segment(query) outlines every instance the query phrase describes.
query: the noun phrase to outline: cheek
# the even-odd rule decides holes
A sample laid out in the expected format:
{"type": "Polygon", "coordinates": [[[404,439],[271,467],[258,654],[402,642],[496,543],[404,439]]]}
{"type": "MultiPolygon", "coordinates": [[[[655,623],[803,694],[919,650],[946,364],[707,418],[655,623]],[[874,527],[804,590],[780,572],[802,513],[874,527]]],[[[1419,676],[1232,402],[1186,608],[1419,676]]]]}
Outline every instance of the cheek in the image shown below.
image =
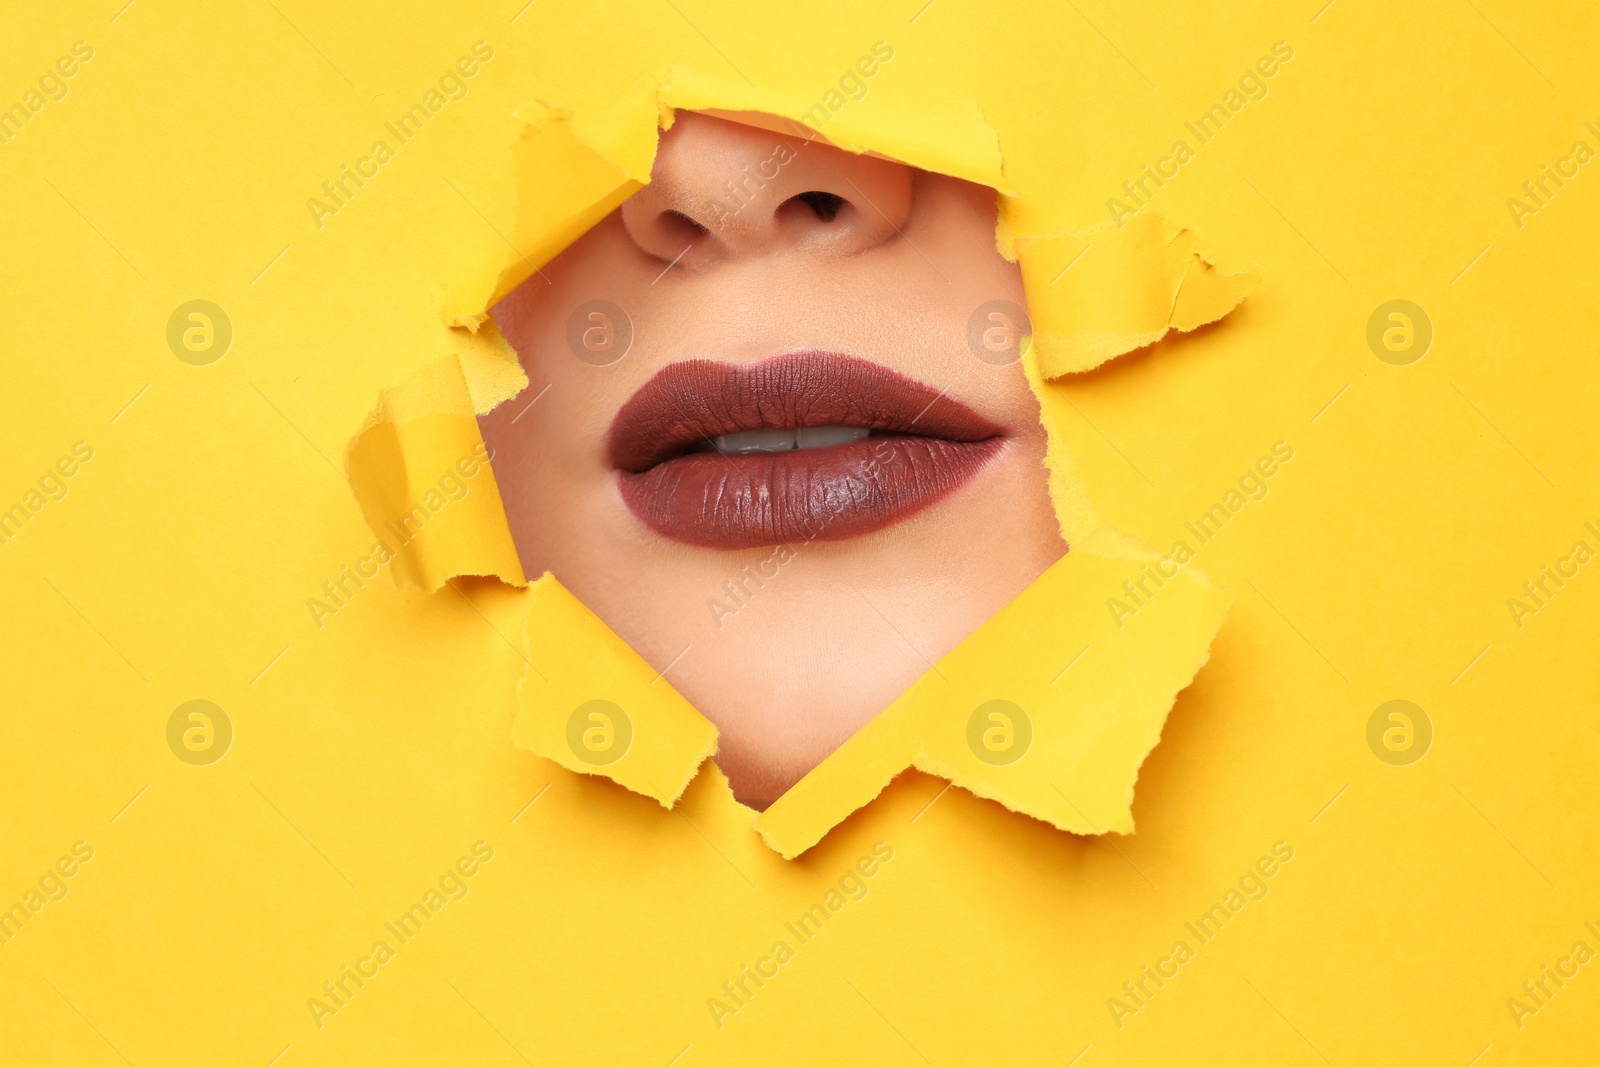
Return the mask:
{"type": "Polygon", "coordinates": [[[1004,275],[1009,284],[1013,284],[1017,293],[1021,293],[1021,278],[1017,266],[1000,255],[996,240],[996,234],[999,217],[998,196],[992,189],[951,178],[943,178],[957,188],[962,204],[960,216],[964,228],[969,234],[975,250],[983,253],[983,261],[991,270],[1004,275]]]}
{"type": "Polygon", "coordinates": [[[648,318],[649,274],[642,274],[641,255],[629,241],[615,211],[527,280],[495,310],[495,319],[531,381],[530,391],[520,403],[548,388],[534,408],[516,421],[518,432],[538,434],[548,426],[560,451],[568,451],[582,439],[601,436],[614,412],[629,392],[627,381],[642,380],[640,330],[648,318]]]}
{"type": "MultiPolygon", "coordinates": [[[[958,363],[952,369],[980,397],[993,397],[1009,408],[1026,399],[1027,389],[1020,366],[988,362],[972,349],[974,335],[988,346],[994,337],[1015,346],[1031,331],[1020,268],[1000,255],[994,234],[998,215],[994,191],[952,178],[928,175],[923,177],[914,240],[937,263],[940,277],[918,294],[924,317],[938,324],[942,350],[949,350],[958,363]]],[[[1031,413],[1026,421],[1037,421],[1031,413]]]]}
{"type": "Polygon", "coordinates": [[[1038,399],[1027,380],[1025,370],[1018,364],[1015,368],[1014,392],[1010,394],[1011,402],[1010,412],[1014,420],[1013,424],[1019,428],[1019,435],[1036,444],[1041,454],[1048,439],[1048,433],[1042,421],[1042,410],[1038,399]]]}
{"type": "MultiPolygon", "coordinates": [[[[526,572],[534,577],[563,556],[567,527],[581,522],[591,496],[609,490],[611,470],[605,458],[605,436],[615,412],[647,373],[638,355],[637,337],[630,337],[628,353],[609,366],[581,346],[584,329],[631,333],[639,319],[627,307],[636,302],[638,263],[614,215],[600,223],[535,274],[493,310],[494,321],[517,355],[530,383],[522,393],[479,420],[485,440],[494,450],[493,467],[509,524],[526,572]],[[607,300],[616,310],[593,320],[584,309],[595,300],[607,300]],[[574,325],[578,334],[578,349],[573,344],[574,325]]],[[[604,340],[604,333],[591,335],[592,340],[604,340]]]]}
{"type": "Polygon", "coordinates": [[[975,285],[995,292],[993,296],[1021,300],[1021,277],[1017,266],[1000,255],[996,242],[998,215],[997,195],[993,190],[951,177],[925,173],[918,175],[917,193],[919,204],[915,225],[917,231],[941,249],[948,249],[947,257],[939,257],[940,270],[955,285],[975,285]]]}

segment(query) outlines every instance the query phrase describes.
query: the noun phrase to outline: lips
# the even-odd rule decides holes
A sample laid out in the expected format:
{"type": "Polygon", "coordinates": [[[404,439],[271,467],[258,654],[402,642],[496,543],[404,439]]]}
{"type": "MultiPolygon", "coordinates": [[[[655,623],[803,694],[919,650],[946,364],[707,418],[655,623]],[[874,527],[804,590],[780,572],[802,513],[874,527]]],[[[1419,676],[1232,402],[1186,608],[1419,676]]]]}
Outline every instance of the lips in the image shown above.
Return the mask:
{"type": "Polygon", "coordinates": [[[924,384],[867,361],[834,353],[800,352],[743,365],[704,360],[680,361],[660,371],[625,403],[610,427],[606,444],[623,500],[635,516],[660,535],[688,544],[722,550],[861,536],[903,520],[965,484],[1005,446],[1001,429],[964,405],[924,384]]]}

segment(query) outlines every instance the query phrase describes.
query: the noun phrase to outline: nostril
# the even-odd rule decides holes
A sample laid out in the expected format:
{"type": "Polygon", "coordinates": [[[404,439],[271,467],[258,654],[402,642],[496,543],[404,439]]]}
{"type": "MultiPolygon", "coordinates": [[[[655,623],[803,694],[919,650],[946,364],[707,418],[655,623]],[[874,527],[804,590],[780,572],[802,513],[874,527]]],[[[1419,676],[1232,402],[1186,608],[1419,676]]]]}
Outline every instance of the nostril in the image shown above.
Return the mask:
{"type": "Polygon", "coordinates": [[[832,222],[838,215],[845,203],[844,197],[822,191],[807,191],[792,197],[788,203],[798,201],[804,204],[813,212],[817,219],[825,223],[832,222]]]}
{"type": "Polygon", "coordinates": [[[663,220],[664,224],[674,229],[688,234],[692,236],[702,236],[710,232],[704,225],[680,211],[674,210],[669,210],[663,213],[663,220]]]}
{"type": "Polygon", "coordinates": [[[657,214],[651,227],[654,232],[650,250],[660,258],[669,259],[701,241],[710,232],[705,225],[681,211],[668,209],[657,214]]]}

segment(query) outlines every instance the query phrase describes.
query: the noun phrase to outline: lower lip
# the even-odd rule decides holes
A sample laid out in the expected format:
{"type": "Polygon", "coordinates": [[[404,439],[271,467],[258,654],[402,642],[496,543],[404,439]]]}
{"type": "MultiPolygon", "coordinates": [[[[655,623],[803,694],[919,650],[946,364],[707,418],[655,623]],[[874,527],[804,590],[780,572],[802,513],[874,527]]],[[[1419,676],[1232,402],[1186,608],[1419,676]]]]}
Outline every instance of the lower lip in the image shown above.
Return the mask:
{"type": "Polygon", "coordinates": [[[640,520],[663,536],[691,545],[726,550],[859,537],[903,520],[961,487],[1005,446],[1002,437],[970,442],[906,435],[882,435],[840,445],[771,453],[692,452],[639,473],[619,472],[619,487],[625,503],[640,520]]]}

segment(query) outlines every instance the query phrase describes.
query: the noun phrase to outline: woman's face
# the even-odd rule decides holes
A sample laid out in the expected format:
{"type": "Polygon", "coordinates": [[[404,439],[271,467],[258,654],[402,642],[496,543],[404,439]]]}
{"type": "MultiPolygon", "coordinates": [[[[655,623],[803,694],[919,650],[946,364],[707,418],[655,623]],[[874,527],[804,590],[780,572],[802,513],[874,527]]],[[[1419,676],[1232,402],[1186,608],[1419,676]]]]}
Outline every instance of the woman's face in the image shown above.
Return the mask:
{"type": "Polygon", "coordinates": [[[1039,409],[1015,356],[1024,299],[1019,272],[995,251],[996,195],[985,187],[704,115],[683,113],[662,137],[650,183],[492,310],[498,326],[523,360],[531,388],[481,420],[516,545],[527,574],[550,571],[720,729],[719,764],[743,803],[766,807],[1066,552],[1049,499],[1039,409]]]}

